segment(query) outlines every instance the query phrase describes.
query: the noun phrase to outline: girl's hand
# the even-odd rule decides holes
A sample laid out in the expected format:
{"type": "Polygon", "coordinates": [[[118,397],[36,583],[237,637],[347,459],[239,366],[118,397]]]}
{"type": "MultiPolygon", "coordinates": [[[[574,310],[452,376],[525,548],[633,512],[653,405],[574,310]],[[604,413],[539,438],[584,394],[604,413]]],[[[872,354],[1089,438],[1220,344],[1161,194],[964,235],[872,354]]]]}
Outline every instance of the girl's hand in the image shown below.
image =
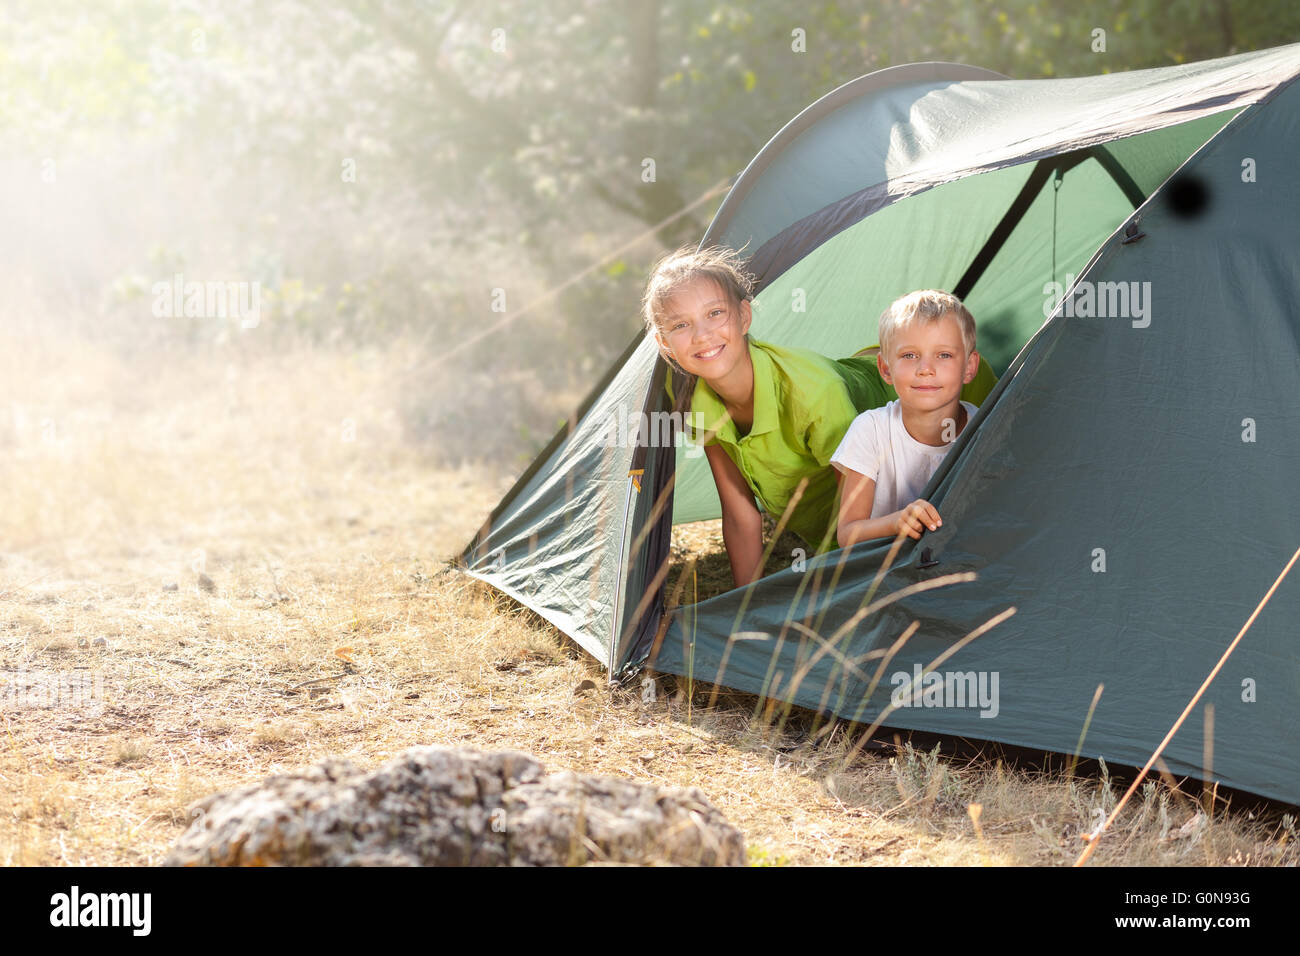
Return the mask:
{"type": "Polygon", "coordinates": [[[937,510],[929,502],[922,499],[918,499],[897,513],[897,519],[895,535],[905,533],[913,539],[919,539],[927,529],[933,531],[942,525],[942,521],[937,510]]]}

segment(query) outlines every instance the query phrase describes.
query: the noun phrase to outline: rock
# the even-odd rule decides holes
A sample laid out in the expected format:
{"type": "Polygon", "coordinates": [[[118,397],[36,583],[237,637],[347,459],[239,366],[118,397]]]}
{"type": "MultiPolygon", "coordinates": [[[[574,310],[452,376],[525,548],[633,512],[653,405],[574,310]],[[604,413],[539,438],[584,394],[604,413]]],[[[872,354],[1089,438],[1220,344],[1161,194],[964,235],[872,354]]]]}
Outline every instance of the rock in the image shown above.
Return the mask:
{"type": "Polygon", "coordinates": [[[179,587],[176,582],[170,582],[165,584],[164,584],[162,589],[165,591],[178,591],[179,587]]]}
{"type": "Polygon", "coordinates": [[[560,772],[548,774],[535,758],[517,751],[486,752],[429,746],[412,748],[369,773],[346,760],[331,759],[297,772],[269,777],[262,784],[210,796],[191,809],[192,823],[168,854],[164,865],[478,866],[613,863],[711,865],[743,865],[746,861],[744,836],[695,788],[666,788],[626,779],[560,772]]]}
{"type": "Polygon", "coordinates": [[[199,572],[197,579],[198,586],[204,591],[208,593],[214,593],[217,588],[215,581],[205,573],[199,572]]]}

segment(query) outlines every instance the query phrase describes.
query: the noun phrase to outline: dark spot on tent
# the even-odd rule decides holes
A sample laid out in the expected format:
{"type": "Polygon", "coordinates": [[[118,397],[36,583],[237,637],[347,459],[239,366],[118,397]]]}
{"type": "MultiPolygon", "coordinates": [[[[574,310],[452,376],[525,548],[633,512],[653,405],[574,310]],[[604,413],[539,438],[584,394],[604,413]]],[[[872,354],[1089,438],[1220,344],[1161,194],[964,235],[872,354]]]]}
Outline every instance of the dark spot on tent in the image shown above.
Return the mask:
{"type": "Polygon", "coordinates": [[[1210,201],[1210,191],[1204,181],[1197,177],[1189,174],[1176,176],[1164,192],[1169,209],[1179,219],[1193,219],[1199,217],[1208,209],[1210,201]]]}

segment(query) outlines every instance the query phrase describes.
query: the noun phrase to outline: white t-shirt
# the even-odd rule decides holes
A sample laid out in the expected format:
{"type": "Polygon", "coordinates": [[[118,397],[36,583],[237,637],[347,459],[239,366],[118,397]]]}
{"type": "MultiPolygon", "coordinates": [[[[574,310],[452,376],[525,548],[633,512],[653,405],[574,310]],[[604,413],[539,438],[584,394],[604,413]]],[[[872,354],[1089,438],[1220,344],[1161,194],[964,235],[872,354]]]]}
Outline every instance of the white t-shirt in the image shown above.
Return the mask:
{"type": "MultiPolygon", "coordinates": [[[[951,443],[939,446],[931,446],[918,441],[906,430],[902,418],[900,401],[894,400],[883,407],[867,410],[854,419],[830,461],[841,472],[851,470],[876,481],[871,516],[878,517],[892,513],[916,500],[951,447],[951,443]]],[[[978,410],[973,404],[961,401],[971,420],[978,410]]]]}

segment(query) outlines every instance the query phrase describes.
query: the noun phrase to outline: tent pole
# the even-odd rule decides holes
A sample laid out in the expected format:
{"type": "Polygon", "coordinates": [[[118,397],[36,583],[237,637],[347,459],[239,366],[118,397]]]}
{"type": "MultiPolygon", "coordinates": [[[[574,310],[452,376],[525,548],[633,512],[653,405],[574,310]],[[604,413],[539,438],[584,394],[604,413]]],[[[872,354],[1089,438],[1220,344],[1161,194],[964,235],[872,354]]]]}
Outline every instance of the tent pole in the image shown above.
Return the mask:
{"type": "Polygon", "coordinates": [[[1093,147],[1039,160],[1030,176],[953,290],[954,296],[964,301],[1025,215],[1035,199],[1054,173],[1058,171],[1062,174],[1090,158],[1095,159],[1115,182],[1136,210],[1146,199],[1133,179],[1103,145],[1093,147]]]}

